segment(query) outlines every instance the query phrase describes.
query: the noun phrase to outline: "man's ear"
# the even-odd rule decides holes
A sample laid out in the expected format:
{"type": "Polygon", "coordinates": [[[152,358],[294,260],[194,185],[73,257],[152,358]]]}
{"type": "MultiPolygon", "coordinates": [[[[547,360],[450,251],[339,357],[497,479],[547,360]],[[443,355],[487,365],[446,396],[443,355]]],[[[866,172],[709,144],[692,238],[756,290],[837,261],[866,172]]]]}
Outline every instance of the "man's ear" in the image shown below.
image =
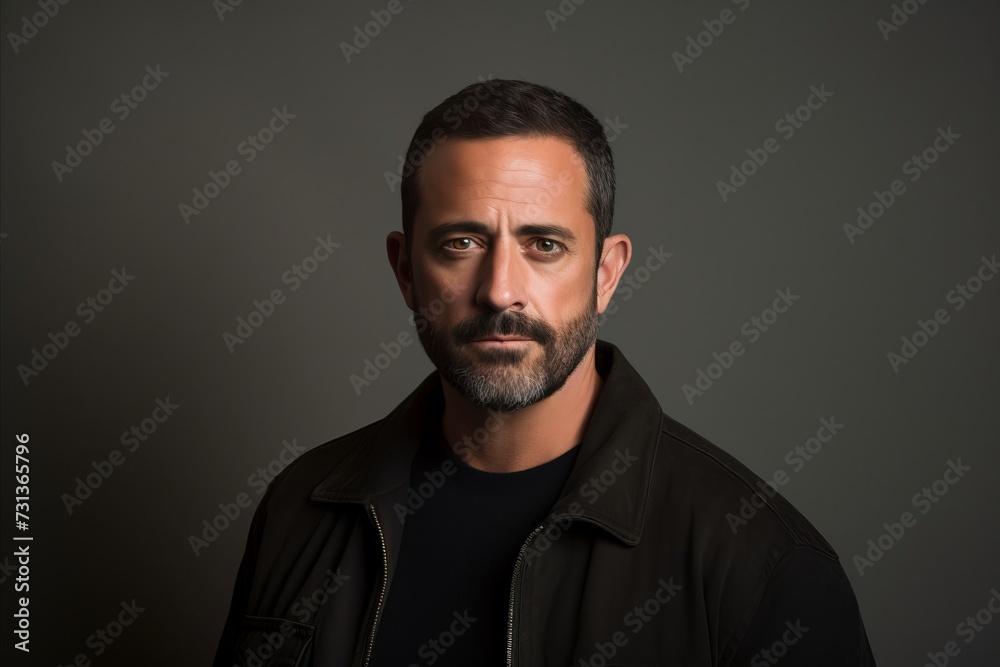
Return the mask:
{"type": "Polygon", "coordinates": [[[604,313],[631,258],[632,248],[630,239],[625,234],[617,234],[608,237],[604,240],[600,263],[597,269],[598,307],[598,313],[604,313]]]}
{"type": "Polygon", "coordinates": [[[389,262],[407,306],[411,311],[414,310],[412,292],[412,266],[406,252],[406,238],[404,234],[394,230],[386,237],[386,247],[389,262]]]}

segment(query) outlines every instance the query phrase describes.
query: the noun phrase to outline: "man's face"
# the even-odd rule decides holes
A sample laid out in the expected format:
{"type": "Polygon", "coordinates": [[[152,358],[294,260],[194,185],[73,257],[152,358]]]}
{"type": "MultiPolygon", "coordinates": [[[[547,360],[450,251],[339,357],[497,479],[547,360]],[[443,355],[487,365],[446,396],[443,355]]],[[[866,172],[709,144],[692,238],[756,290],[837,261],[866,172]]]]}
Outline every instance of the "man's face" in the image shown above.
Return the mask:
{"type": "Polygon", "coordinates": [[[587,177],[584,164],[568,142],[551,137],[539,138],[508,137],[492,139],[450,139],[437,147],[424,163],[419,176],[420,206],[414,223],[411,250],[412,284],[411,301],[420,342],[443,377],[469,400],[485,409],[508,412],[529,406],[559,390],[597,339],[598,321],[594,222],[586,209],[587,177]]]}

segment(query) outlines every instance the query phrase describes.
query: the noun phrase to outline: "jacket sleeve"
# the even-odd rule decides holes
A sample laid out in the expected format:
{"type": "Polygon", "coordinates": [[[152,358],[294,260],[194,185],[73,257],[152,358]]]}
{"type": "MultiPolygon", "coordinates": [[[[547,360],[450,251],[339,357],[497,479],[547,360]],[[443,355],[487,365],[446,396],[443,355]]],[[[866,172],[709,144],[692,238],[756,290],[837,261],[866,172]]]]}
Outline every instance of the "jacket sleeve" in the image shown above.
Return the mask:
{"type": "Polygon", "coordinates": [[[854,592],[839,560],[810,547],[797,545],[784,553],[772,571],[758,605],[729,665],[769,666],[778,663],[783,667],[875,667],[875,661],[854,592]]]}
{"type": "Polygon", "coordinates": [[[241,635],[244,618],[248,611],[250,594],[256,568],[257,558],[261,541],[262,529],[267,513],[267,508],[273,486],[272,481],[253,516],[244,552],[235,582],[229,610],[213,663],[213,667],[232,667],[237,661],[237,643],[241,635]]]}

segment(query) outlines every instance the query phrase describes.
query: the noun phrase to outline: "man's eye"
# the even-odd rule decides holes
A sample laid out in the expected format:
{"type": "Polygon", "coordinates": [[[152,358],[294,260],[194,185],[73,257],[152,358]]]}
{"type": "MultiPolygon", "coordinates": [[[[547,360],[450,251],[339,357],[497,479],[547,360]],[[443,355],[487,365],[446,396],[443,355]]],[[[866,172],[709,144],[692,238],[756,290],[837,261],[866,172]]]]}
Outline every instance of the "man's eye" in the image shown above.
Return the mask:
{"type": "Polygon", "coordinates": [[[471,248],[473,243],[474,243],[472,239],[467,237],[462,237],[449,240],[444,244],[448,249],[455,250],[463,250],[471,248]]]}
{"type": "Polygon", "coordinates": [[[534,241],[535,248],[542,252],[544,254],[557,254],[561,248],[559,243],[553,240],[541,238],[534,241]]]}

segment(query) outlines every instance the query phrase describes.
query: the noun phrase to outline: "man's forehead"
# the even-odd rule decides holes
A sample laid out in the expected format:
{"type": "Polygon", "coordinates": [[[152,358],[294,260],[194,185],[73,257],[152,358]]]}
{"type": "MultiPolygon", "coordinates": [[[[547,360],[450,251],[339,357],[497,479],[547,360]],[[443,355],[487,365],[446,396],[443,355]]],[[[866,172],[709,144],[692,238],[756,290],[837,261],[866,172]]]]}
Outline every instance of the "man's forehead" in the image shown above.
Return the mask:
{"type": "Polygon", "coordinates": [[[422,207],[428,212],[460,205],[474,206],[478,203],[486,206],[491,199],[515,205],[549,209],[555,207],[570,210],[584,207],[583,193],[586,187],[586,171],[583,161],[567,141],[554,137],[536,137],[532,136],[479,139],[449,139],[439,146],[425,161],[420,174],[422,207]]]}
{"type": "Polygon", "coordinates": [[[454,137],[446,139],[430,155],[425,164],[436,163],[441,166],[467,168],[495,166],[503,166],[511,162],[518,164],[545,161],[573,162],[582,164],[572,144],[563,138],[544,135],[513,136],[472,138],[454,137]]]}

